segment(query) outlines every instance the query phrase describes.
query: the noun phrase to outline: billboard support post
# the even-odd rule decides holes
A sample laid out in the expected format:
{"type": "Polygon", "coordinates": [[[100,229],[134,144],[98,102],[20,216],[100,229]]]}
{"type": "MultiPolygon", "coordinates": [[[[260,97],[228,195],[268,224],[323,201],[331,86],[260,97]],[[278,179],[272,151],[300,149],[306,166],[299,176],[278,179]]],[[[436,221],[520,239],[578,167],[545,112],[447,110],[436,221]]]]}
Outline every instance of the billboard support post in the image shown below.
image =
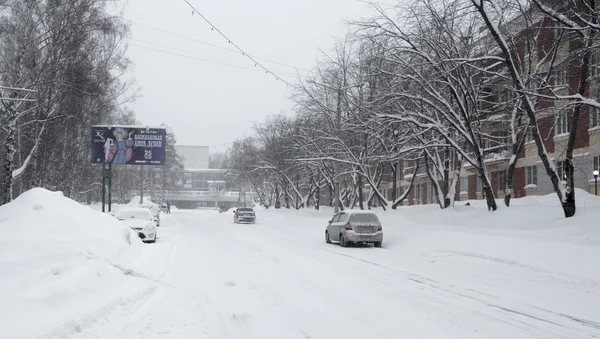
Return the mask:
{"type": "Polygon", "coordinates": [[[109,164],[108,166],[108,170],[107,174],[108,178],[108,212],[111,212],[112,210],[112,164],[109,164]]]}
{"type": "Polygon", "coordinates": [[[105,210],[105,201],[106,183],[106,177],[105,173],[106,171],[106,167],[103,163],[102,172],[102,190],[101,194],[102,206],[102,211],[104,214],[105,210]]]}
{"type": "Polygon", "coordinates": [[[144,185],[144,166],[140,166],[140,204],[143,204],[144,185]]]}

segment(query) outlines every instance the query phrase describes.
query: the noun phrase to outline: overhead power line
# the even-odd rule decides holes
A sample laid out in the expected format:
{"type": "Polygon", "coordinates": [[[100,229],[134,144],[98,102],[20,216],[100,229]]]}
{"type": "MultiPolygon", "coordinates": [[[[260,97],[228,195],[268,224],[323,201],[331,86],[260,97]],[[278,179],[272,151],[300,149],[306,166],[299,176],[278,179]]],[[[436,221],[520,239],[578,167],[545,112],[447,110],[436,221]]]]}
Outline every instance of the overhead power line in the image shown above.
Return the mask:
{"type": "MultiPolygon", "coordinates": [[[[243,69],[261,72],[263,71],[255,67],[239,65],[218,61],[208,59],[191,54],[185,54],[181,53],[173,52],[169,50],[147,46],[142,45],[135,43],[129,42],[129,45],[137,47],[155,51],[171,55],[183,57],[221,65],[243,69]]],[[[272,72],[272,74],[277,75],[281,80],[281,77],[295,77],[295,75],[288,74],[275,72],[272,72]]]]}
{"type": "MultiPolygon", "coordinates": [[[[133,24],[137,25],[161,32],[167,34],[191,41],[208,46],[226,51],[234,53],[239,54],[239,51],[210,43],[190,37],[173,32],[149,25],[140,23],[129,19],[124,19],[133,24]]],[[[309,70],[298,67],[266,58],[255,56],[251,56],[259,60],[262,60],[279,65],[291,68],[298,71],[308,72],[309,70]]]]}
{"type": "Polygon", "coordinates": [[[213,24],[187,0],[184,0],[192,10],[192,14],[196,13],[207,23],[211,26],[211,30],[215,31],[219,34],[225,39],[226,39],[228,43],[235,47],[242,55],[254,62],[255,67],[260,67],[266,74],[270,74],[274,76],[276,80],[281,81],[288,86],[295,87],[295,86],[286,81],[287,80],[282,79],[274,73],[264,66],[252,56],[248,54],[235,43],[213,24]]]}
{"type": "MultiPolygon", "coordinates": [[[[256,71],[262,71],[249,65],[221,59],[213,57],[201,55],[188,51],[165,46],[151,43],[146,41],[134,39],[128,39],[130,40],[129,44],[133,46],[139,47],[170,54],[179,56],[188,57],[199,60],[212,63],[241,68],[248,69],[256,71]]],[[[274,71],[274,74],[277,74],[281,76],[295,77],[298,75],[294,74],[280,71],[274,71]]]]}

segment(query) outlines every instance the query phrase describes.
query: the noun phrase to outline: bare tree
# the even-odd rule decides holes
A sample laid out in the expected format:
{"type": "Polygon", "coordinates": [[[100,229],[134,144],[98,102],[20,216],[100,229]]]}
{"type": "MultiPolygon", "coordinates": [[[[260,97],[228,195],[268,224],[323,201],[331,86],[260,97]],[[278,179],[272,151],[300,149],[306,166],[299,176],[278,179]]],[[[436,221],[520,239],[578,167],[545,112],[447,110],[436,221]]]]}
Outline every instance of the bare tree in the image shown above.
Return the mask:
{"type": "MultiPolygon", "coordinates": [[[[512,31],[510,25],[505,19],[508,10],[519,8],[521,16],[531,13],[532,7],[527,7],[524,11],[518,2],[509,2],[507,6],[501,6],[496,0],[470,0],[473,6],[484,20],[487,29],[502,52],[503,59],[516,91],[537,96],[544,95],[536,88],[532,90],[528,85],[528,74],[531,68],[524,65],[523,61],[511,46],[512,31]]],[[[528,118],[532,137],[537,147],[539,156],[553,185],[555,191],[562,205],[565,217],[574,216],[576,211],[575,196],[573,173],[573,152],[581,108],[581,102],[576,104],[572,114],[565,164],[567,187],[563,186],[562,182],[555,164],[549,159],[547,150],[540,135],[535,101],[527,94],[523,99],[523,106],[528,118]]],[[[583,46],[582,57],[578,60],[580,72],[580,80],[577,91],[578,96],[560,96],[555,92],[551,90],[549,97],[553,99],[569,99],[580,98],[586,87],[590,68],[591,50],[595,37],[595,31],[582,27],[568,16],[561,13],[545,5],[543,1],[534,0],[535,4],[544,12],[551,15],[556,20],[562,24],[575,28],[580,37],[583,46]]],[[[586,14],[589,19],[587,22],[594,23],[597,19],[595,14],[589,12],[590,7],[588,2],[587,9],[581,12],[581,6],[575,6],[576,12],[586,14]]],[[[546,50],[536,51],[536,54],[542,54],[542,62],[549,63],[551,68],[554,58],[550,61],[545,60],[547,56],[556,54],[546,50]]],[[[561,42],[557,38],[552,45],[552,49],[556,50],[561,42]]],[[[542,20],[537,24],[543,27],[546,21],[542,20]]],[[[587,16],[574,14],[577,18],[587,16]]],[[[554,30],[553,25],[545,29],[554,30]]]]}

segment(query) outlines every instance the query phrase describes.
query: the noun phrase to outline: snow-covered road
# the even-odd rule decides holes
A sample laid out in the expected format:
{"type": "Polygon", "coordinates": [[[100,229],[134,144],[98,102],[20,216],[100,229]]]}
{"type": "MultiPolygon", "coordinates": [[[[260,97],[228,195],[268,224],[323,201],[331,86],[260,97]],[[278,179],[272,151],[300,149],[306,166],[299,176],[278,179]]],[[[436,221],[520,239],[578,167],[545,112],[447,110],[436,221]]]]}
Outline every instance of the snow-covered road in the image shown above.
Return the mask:
{"type": "Polygon", "coordinates": [[[411,231],[410,225],[388,228],[383,249],[368,247],[343,248],[323,242],[323,218],[265,211],[256,225],[235,225],[230,215],[207,211],[176,211],[159,231],[160,237],[156,245],[145,246],[140,267],[150,267],[151,274],[138,274],[139,290],[106,309],[72,334],[73,338],[121,338],[125,339],[182,338],[349,338],[570,338],[600,338],[600,324],[597,319],[583,318],[600,310],[598,282],[584,277],[554,272],[540,267],[470,251],[462,245],[452,246],[458,237],[480,243],[487,235],[457,234],[453,232],[435,231],[436,237],[447,239],[449,248],[442,251],[436,246],[427,246],[430,234],[411,231]],[[420,239],[419,249],[405,241],[409,231],[412,238],[420,239]]]}

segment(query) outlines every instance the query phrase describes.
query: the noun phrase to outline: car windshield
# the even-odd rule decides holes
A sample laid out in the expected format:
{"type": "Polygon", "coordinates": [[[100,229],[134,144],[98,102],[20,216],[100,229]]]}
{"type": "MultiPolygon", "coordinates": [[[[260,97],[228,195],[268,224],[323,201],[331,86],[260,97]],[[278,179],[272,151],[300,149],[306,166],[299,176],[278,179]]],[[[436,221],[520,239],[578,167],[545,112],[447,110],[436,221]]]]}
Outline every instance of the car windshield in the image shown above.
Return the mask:
{"type": "Polygon", "coordinates": [[[238,211],[243,212],[251,212],[254,210],[251,208],[238,208],[238,211]]]}
{"type": "Polygon", "coordinates": [[[351,221],[354,222],[361,222],[378,223],[379,221],[376,215],[374,214],[368,214],[364,213],[366,214],[355,214],[351,216],[351,221]]]}
{"type": "Polygon", "coordinates": [[[117,213],[116,217],[120,220],[135,219],[152,220],[152,217],[149,211],[145,210],[127,210],[125,211],[121,211],[117,213]]]}

